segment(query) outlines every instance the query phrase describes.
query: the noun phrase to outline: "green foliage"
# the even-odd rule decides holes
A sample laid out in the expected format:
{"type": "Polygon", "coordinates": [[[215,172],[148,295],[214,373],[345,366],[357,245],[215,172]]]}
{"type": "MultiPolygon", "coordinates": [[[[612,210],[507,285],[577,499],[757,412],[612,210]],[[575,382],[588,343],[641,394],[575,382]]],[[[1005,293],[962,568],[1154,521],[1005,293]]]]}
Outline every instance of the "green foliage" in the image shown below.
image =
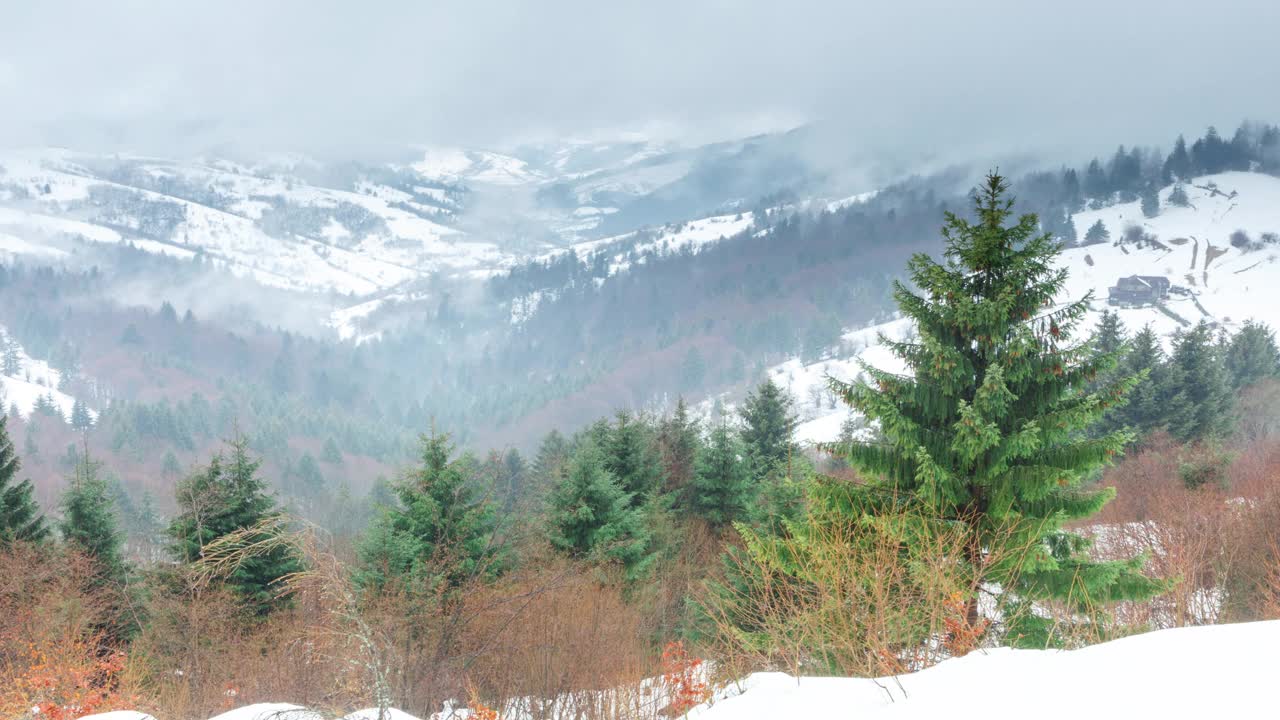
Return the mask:
{"type": "Polygon", "coordinates": [[[1179,477],[1188,489],[1198,489],[1209,485],[1225,491],[1228,481],[1228,470],[1233,457],[1214,442],[1188,448],[1179,460],[1178,469],[1179,477]]]}
{"type": "Polygon", "coordinates": [[[1110,241],[1110,234],[1105,224],[1100,219],[1090,226],[1086,232],[1083,245],[1092,245],[1104,243],[1110,241]]]}
{"type": "Polygon", "coordinates": [[[598,429],[603,435],[604,467],[617,481],[623,490],[630,495],[633,506],[639,506],[658,488],[661,475],[661,459],[658,454],[652,428],[643,418],[634,416],[627,412],[618,412],[612,426],[598,429]]]}
{"type": "Polygon", "coordinates": [[[769,377],[748,395],[739,411],[744,424],[741,438],[746,448],[752,476],[757,481],[787,465],[795,448],[793,438],[796,422],[792,398],[769,377]]]}
{"type": "Polygon", "coordinates": [[[1230,429],[1234,399],[1229,376],[1214,342],[1211,328],[1203,321],[1190,329],[1181,331],[1175,336],[1173,351],[1168,364],[1167,384],[1164,395],[1164,414],[1170,434],[1182,443],[1222,436],[1230,429]]]}
{"type": "Polygon", "coordinates": [[[1139,437],[1143,437],[1164,424],[1165,417],[1164,396],[1168,384],[1164,353],[1157,336],[1151,326],[1146,326],[1129,341],[1119,369],[1120,375],[1137,379],[1129,392],[1126,404],[1111,407],[1107,412],[1103,427],[1109,430],[1128,428],[1139,437]]]}
{"type": "Polygon", "coordinates": [[[746,452],[741,442],[723,421],[711,433],[707,447],[698,457],[695,474],[690,489],[689,508],[693,514],[706,520],[715,526],[724,526],[742,519],[750,507],[756,485],[752,482],[746,462],[746,452]]]}
{"type": "Polygon", "coordinates": [[[531,468],[531,478],[535,487],[531,492],[538,497],[542,497],[561,482],[565,474],[571,453],[569,441],[557,430],[552,430],[545,436],[540,444],[531,468]]]}
{"type": "Polygon", "coordinates": [[[356,575],[357,584],[375,590],[394,587],[417,593],[453,590],[469,580],[494,577],[502,571],[507,560],[496,538],[496,521],[492,504],[476,485],[476,470],[470,457],[453,458],[455,448],[448,434],[434,433],[420,437],[419,465],[406,472],[395,487],[398,504],[385,509],[359,547],[360,568],[356,575]]]}
{"type": "Polygon", "coordinates": [[[1093,346],[1101,354],[1116,354],[1122,350],[1126,341],[1126,334],[1124,326],[1117,312],[1104,309],[1093,339],[1093,346]]]}
{"type": "MultiPolygon", "coordinates": [[[[1089,297],[1056,306],[1067,273],[1054,262],[1060,249],[1048,235],[1037,235],[1038,220],[1030,214],[1007,226],[1013,208],[1004,179],[992,174],[974,199],[976,223],[949,213],[942,233],[947,242],[943,263],[919,254],[908,265],[914,289],[898,283],[894,294],[903,313],[914,320],[920,337],[914,341],[883,340],[911,371],[898,376],[864,364],[869,382],[831,384],[847,403],[880,426],[885,442],[839,444],[829,447],[868,476],[866,507],[918,505],[926,515],[969,526],[971,543],[963,553],[974,568],[997,556],[1000,566],[986,568],[1006,589],[1004,604],[1049,599],[1068,601],[1082,613],[1103,602],[1148,597],[1162,587],[1139,572],[1142,560],[1095,564],[1084,554],[1085,541],[1063,529],[1065,522],[1093,515],[1112,497],[1113,491],[1083,488],[1082,482],[1119,452],[1132,437],[1122,430],[1092,439],[1084,433],[1134,385],[1131,378],[1091,392],[1088,387],[1114,360],[1087,345],[1071,345],[1070,336],[1088,310],[1089,297]]],[[[1027,613],[1029,624],[1009,629],[1011,643],[1051,643],[1050,630],[1027,613]]]]}
{"type": "MultiPolygon", "coordinates": [[[[250,457],[246,439],[241,435],[228,443],[228,452],[217,452],[206,466],[200,467],[177,486],[178,515],[170,523],[171,552],[180,563],[195,563],[205,557],[205,548],[211,543],[230,534],[253,529],[279,517],[275,502],[258,472],[260,461],[250,457]]],[[[299,558],[280,544],[267,551],[250,555],[237,564],[222,581],[260,616],[281,605],[277,592],[279,580],[303,568],[299,558]]],[[[272,538],[265,529],[244,539],[247,544],[265,543],[272,538]]]]}
{"type": "Polygon", "coordinates": [[[1275,377],[1280,370],[1280,353],[1277,349],[1274,334],[1267,325],[1248,320],[1232,338],[1227,348],[1224,360],[1233,388],[1238,389],[1253,384],[1265,378],[1275,377]]]}
{"type": "Polygon", "coordinates": [[[690,417],[687,404],[681,396],[673,413],[662,421],[658,433],[658,441],[664,477],[664,489],[669,492],[680,492],[692,482],[701,447],[701,441],[698,421],[690,417]]]}
{"type": "Polygon", "coordinates": [[[48,538],[49,530],[34,498],[34,488],[29,480],[17,481],[17,474],[22,466],[7,430],[8,416],[0,416],[0,545],[16,541],[37,542],[48,538]]]}
{"type": "Polygon", "coordinates": [[[124,536],[121,531],[113,497],[107,482],[100,475],[100,463],[92,460],[86,452],[80,454],[68,488],[62,499],[63,517],[60,523],[61,536],[72,547],[94,561],[97,572],[91,583],[96,586],[123,586],[127,578],[128,568],[123,555],[124,536]]]}
{"type": "Polygon", "coordinates": [[[561,480],[551,493],[547,523],[547,535],[553,546],[572,557],[590,557],[618,562],[624,567],[629,578],[636,579],[646,571],[652,560],[648,530],[645,526],[643,508],[634,505],[633,494],[626,491],[613,473],[605,467],[606,458],[592,439],[584,439],[575,451],[561,480]]]}
{"type": "Polygon", "coordinates": [[[90,429],[93,424],[93,420],[89,412],[87,407],[78,397],[73,404],[70,421],[73,428],[79,431],[84,431],[90,429]]]}

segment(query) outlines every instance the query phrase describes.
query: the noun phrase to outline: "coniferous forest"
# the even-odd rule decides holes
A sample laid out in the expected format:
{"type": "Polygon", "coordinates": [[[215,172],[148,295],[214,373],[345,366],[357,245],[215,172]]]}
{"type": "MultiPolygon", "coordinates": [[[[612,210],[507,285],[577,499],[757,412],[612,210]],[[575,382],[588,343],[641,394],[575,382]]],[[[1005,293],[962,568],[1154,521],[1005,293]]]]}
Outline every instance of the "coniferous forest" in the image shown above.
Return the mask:
{"type": "MultiPolygon", "coordinates": [[[[872,677],[908,672],[984,647],[1072,648],[1149,629],[1276,617],[1280,610],[1280,493],[1271,480],[1280,450],[1280,351],[1268,325],[1250,320],[1231,332],[1201,320],[1166,339],[1107,310],[1090,326],[1090,299],[1064,296],[1063,245],[1095,242],[1059,222],[1084,206],[1137,200],[1150,186],[1241,166],[1268,171],[1280,133],[1246,126],[1229,142],[1210,132],[1166,156],[1121,148],[1109,163],[1010,180],[994,173],[965,193],[946,190],[949,177],[892,188],[854,209],[779,217],[768,242],[748,238],[683,257],[651,257],[617,282],[599,285],[579,257],[519,266],[487,284],[495,299],[551,287],[569,288],[526,325],[484,345],[479,364],[460,363],[477,341],[446,306],[425,326],[384,343],[341,345],[252,324],[233,330],[163,302],[157,312],[96,305],[87,299],[120,280],[104,273],[6,265],[0,278],[4,322],[24,350],[4,353],[14,373],[33,357],[47,357],[76,397],[102,399],[89,377],[129,389],[92,412],[79,401],[67,417],[50,399],[0,419],[0,710],[40,708],[43,715],[130,706],[173,717],[206,717],[232,704],[283,698],[317,708],[396,707],[425,716],[448,704],[603,718],[603,703],[641,717],[669,710],[634,689],[645,677],[682,677],[705,657],[714,676],[679,686],[699,703],[706,685],[760,669],[872,677]],[[829,378],[831,393],[863,422],[848,422],[838,440],[815,446],[796,439],[798,399],[764,372],[768,359],[799,352],[820,359],[845,328],[896,314],[913,322],[915,334],[887,345],[907,370],[829,378]],[[565,419],[555,405],[578,392],[597,395],[594,419],[565,419]],[[665,356],[668,370],[624,371],[630,354],[665,356]],[[744,388],[734,403],[697,403],[712,388],[744,388]],[[627,407],[661,386],[672,400],[657,407],[627,407]],[[485,451],[483,441],[509,431],[512,442],[485,451]],[[711,292],[689,296],[694,275],[711,292]],[[421,348],[409,362],[396,344],[421,348]],[[603,377],[623,394],[598,392],[603,377]]],[[[215,274],[121,248],[122,267],[215,274]]]]}

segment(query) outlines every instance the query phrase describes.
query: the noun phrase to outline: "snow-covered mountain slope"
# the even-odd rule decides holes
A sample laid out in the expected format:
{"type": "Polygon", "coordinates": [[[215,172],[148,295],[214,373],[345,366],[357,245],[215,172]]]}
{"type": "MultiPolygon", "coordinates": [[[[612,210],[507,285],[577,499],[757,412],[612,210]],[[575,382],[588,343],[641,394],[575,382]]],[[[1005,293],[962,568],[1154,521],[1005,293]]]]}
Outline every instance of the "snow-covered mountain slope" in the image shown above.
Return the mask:
{"type": "MultiPolygon", "coordinates": [[[[793,718],[897,718],[902,720],[951,717],[999,720],[1134,717],[1156,717],[1168,720],[1216,718],[1261,718],[1274,716],[1274,646],[1280,642],[1280,620],[1242,624],[1192,627],[1156,631],[1070,651],[992,649],[949,660],[919,672],[888,678],[794,677],[780,673],[756,673],[717,693],[715,699],[688,712],[689,720],[789,720],[793,718]]],[[[294,704],[264,703],[231,710],[211,720],[321,720],[326,716],[294,704]]],[[[154,720],[143,713],[119,712],[87,716],[81,720],[154,720]]],[[[375,708],[348,714],[344,720],[373,720],[380,715],[375,708]]],[[[466,709],[433,715],[433,720],[474,718],[466,709]]],[[[390,710],[391,720],[417,720],[399,710],[390,710]]],[[[526,714],[502,714],[505,719],[525,720],[526,714]]]]}
{"type": "Polygon", "coordinates": [[[639,229],[725,213],[806,180],[802,162],[783,178],[771,162],[787,139],[785,133],[691,147],[624,136],[616,140],[575,140],[522,146],[508,151],[442,147],[423,148],[399,162],[333,163],[297,155],[270,155],[248,162],[221,157],[173,158],[99,154],[52,148],[0,152],[0,255],[50,262],[75,254],[78,244],[127,244],[144,251],[186,259],[199,257],[271,288],[368,296],[432,275],[483,277],[532,254],[586,240],[626,235],[639,229]]]}
{"type": "MultiPolygon", "coordinates": [[[[1231,172],[1197,178],[1183,187],[1189,202],[1185,208],[1168,204],[1173,185],[1160,191],[1161,211],[1153,218],[1144,217],[1138,201],[1077,213],[1072,219],[1081,236],[1100,220],[1111,237],[1104,243],[1066,248],[1059,261],[1069,272],[1062,300],[1075,299],[1093,293],[1092,312],[1082,331],[1087,332],[1105,309],[1114,309],[1131,332],[1149,324],[1166,340],[1180,328],[1204,320],[1231,330],[1249,318],[1280,327],[1280,178],[1257,173],[1231,172]],[[1108,306],[1108,291],[1120,278],[1134,275],[1166,277],[1175,289],[1163,303],[1139,307],[1108,306]]],[[[809,443],[836,440],[848,412],[825,391],[827,375],[848,380],[858,376],[860,358],[883,370],[901,371],[896,359],[874,340],[879,331],[899,340],[912,330],[901,319],[846,334],[844,344],[831,359],[805,365],[794,359],[770,369],[775,381],[788,388],[798,401],[801,422],[796,431],[799,441],[809,443]]]]}
{"type": "Polygon", "coordinates": [[[504,257],[493,244],[468,239],[446,224],[453,221],[452,189],[422,179],[389,173],[354,173],[338,187],[310,184],[298,176],[276,174],[223,161],[177,162],[147,158],[91,156],[61,151],[33,151],[0,156],[0,231],[42,248],[73,242],[129,244],[148,251],[186,258],[200,255],[266,285],[290,289],[365,294],[438,271],[464,270],[499,262],[504,257]]]}
{"type": "MultiPolygon", "coordinates": [[[[5,364],[0,364],[0,400],[3,404],[2,412],[9,412],[14,408],[23,417],[30,417],[42,398],[56,408],[64,418],[70,420],[76,398],[58,389],[63,375],[43,360],[38,360],[29,356],[19,343],[14,340],[12,348],[12,360],[15,365],[14,372],[7,374],[5,364]]],[[[10,338],[5,328],[0,328],[0,354],[4,354],[10,338]]],[[[97,411],[89,409],[90,418],[96,419],[97,411]]]]}

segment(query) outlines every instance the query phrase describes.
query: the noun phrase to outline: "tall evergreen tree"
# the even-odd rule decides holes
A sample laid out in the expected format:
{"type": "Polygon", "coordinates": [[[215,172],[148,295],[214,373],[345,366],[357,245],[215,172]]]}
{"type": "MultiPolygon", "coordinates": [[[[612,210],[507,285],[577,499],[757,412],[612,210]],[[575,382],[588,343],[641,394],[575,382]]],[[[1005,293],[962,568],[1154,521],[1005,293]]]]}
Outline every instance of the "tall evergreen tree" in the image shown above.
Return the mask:
{"type": "Polygon", "coordinates": [[[1165,183],[1190,180],[1191,174],[1191,161],[1184,137],[1180,134],[1175,143],[1173,150],[1165,161],[1162,171],[1162,178],[1165,183]]]}
{"type": "Polygon", "coordinates": [[[1108,410],[1106,427],[1110,430],[1129,428],[1140,439],[1164,424],[1165,418],[1164,398],[1168,384],[1164,353],[1158,337],[1148,324],[1130,340],[1119,369],[1123,376],[1137,378],[1128,395],[1126,403],[1108,410]]]}
{"type": "MultiPolygon", "coordinates": [[[[1086,541],[1064,529],[1065,523],[1095,514],[1114,494],[1113,489],[1085,489],[1082,482],[1123,448],[1131,436],[1121,431],[1093,439],[1082,434],[1132,385],[1126,381],[1093,393],[1085,388],[1107,364],[1089,345],[1070,344],[1069,337],[1088,310],[1088,297],[1054,307],[1068,272],[1055,263],[1060,248],[1047,235],[1036,235],[1038,220],[1032,214],[1006,226],[1013,209],[1004,179],[992,173],[974,198],[976,223],[949,213],[942,234],[946,240],[945,263],[921,254],[912,258],[908,269],[919,294],[899,282],[894,291],[900,308],[918,327],[919,341],[888,343],[912,372],[900,375],[865,366],[870,382],[831,383],[848,404],[879,424],[885,441],[830,446],[872,479],[857,491],[866,510],[904,503],[931,517],[966,525],[970,540],[963,554],[972,569],[995,557],[988,576],[1005,587],[1000,601],[1006,610],[1026,610],[1036,600],[1061,599],[1084,613],[1099,603],[1148,597],[1162,588],[1140,572],[1142,560],[1094,562],[1085,554],[1086,541]]],[[[1011,613],[1008,641],[1019,644],[1053,643],[1055,628],[1032,612],[1011,613]]],[[[969,597],[969,621],[977,622],[977,597],[969,597]]]]}
{"type": "Polygon", "coordinates": [[[723,421],[711,433],[707,447],[698,458],[696,470],[690,490],[690,508],[693,514],[706,520],[716,526],[722,526],[735,522],[744,516],[750,505],[753,485],[746,463],[745,451],[740,441],[723,421]]]}
{"type": "Polygon", "coordinates": [[[325,489],[325,480],[317,462],[310,452],[304,452],[299,461],[296,471],[299,483],[299,489],[306,498],[316,498],[321,496],[325,489]]]}
{"type": "Polygon", "coordinates": [[[1190,206],[1190,201],[1185,189],[1181,183],[1177,183],[1171,191],[1168,200],[1169,205],[1177,207],[1186,207],[1190,206]]]}
{"type": "Polygon", "coordinates": [[[1114,354],[1120,352],[1126,341],[1126,332],[1118,313],[1108,310],[1104,310],[1095,332],[1093,343],[1096,350],[1104,354],[1114,354]]]}
{"type": "Polygon", "coordinates": [[[653,441],[651,428],[643,419],[626,412],[619,412],[612,427],[608,428],[603,447],[605,451],[605,467],[616,479],[624,490],[631,496],[633,505],[641,505],[658,486],[661,475],[661,461],[653,441]]]}
{"type": "Polygon", "coordinates": [[[6,335],[3,344],[3,352],[2,356],[3,374],[14,377],[18,376],[22,370],[20,347],[16,340],[10,336],[6,335]]]}
{"type": "Polygon", "coordinates": [[[1248,320],[1232,338],[1226,352],[1225,363],[1234,388],[1238,389],[1255,383],[1262,379],[1276,376],[1280,371],[1280,353],[1277,349],[1274,333],[1267,325],[1248,320]]]}
{"type": "Polygon", "coordinates": [[[792,400],[785,390],[767,377],[756,389],[749,393],[739,412],[744,424],[741,438],[748,454],[752,476],[758,480],[786,464],[794,449],[793,437],[796,423],[792,400]]]}
{"type": "Polygon", "coordinates": [[[1144,186],[1140,196],[1140,208],[1143,214],[1147,218],[1153,218],[1160,214],[1160,204],[1156,188],[1152,183],[1144,186]]]}
{"type": "Polygon", "coordinates": [[[92,585],[122,587],[126,582],[128,570],[123,553],[124,538],[108,483],[100,475],[100,464],[90,458],[87,451],[78,455],[78,461],[67,490],[62,499],[63,517],[60,524],[61,533],[66,542],[94,562],[96,571],[92,585]]]}
{"type": "Polygon", "coordinates": [[[30,480],[19,481],[16,476],[22,466],[7,430],[8,416],[0,416],[0,546],[14,541],[37,542],[48,538],[49,530],[34,498],[34,489],[30,480]]]}
{"type": "Polygon", "coordinates": [[[1221,436],[1230,428],[1233,399],[1229,377],[1218,349],[1214,344],[1212,330],[1206,322],[1202,321],[1195,326],[1178,333],[1168,365],[1168,384],[1164,401],[1169,431],[1177,441],[1187,442],[1221,436]]]}
{"type": "Polygon", "coordinates": [[[1094,158],[1089,164],[1086,169],[1083,184],[1084,195],[1092,200],[1105,203],[1110,200],[1113,191],[1106,173],[1098,159],[1094,158]]]}
{"type": "Polygon", "coordinates": [[[569,442],[559,431],[553,429],[542,440],[533,462],[531,472],[534,486],[533,493],[542,497],[562,480],[571,454],[569,442]]]}
{"type": "Polygon", "coordinates": [[[404,475],[395,490],[399,503],[385,510],[359,548],[361,567],[356,580],[365,587],[379,589],[395,586],[416,592],[431,592],[456,588],[473,579],[493,577],[502,570],[504,561],[495,534],[497,528],[493,506],[476,485],[474,462],[468,457],[453,459],[454,447],[448,434],[431,433],[420,438],[420,463],[404,475]]]}
{"type": "MultiPolygon", "coordinates": [[[[261,462],[250,456],[246,439],[242,436],[229,441],[227,452],[217,452],[206,466],[200,467],[177,486],[178,513],[169,526],[172,553],[180,563],[195,563],[205,557],[205,548],[211,543],[230,534],[249,530],[278,517],[279,512],[265,482],[258,473],[261,462]]],[[[222,581],[258,614],[266,614],[280,604],[277,589],[281,579],[302,569],[301,559],[282,545],[275,545],[268,551],[250,554],[234,567],[222,581]]],[[[270,544],[269,530],[243,538],[247,544],[270,544]]]]}
{"type": "Polygon", "coordinates": [[[71,426],[78,431],[85,431],[92,427],[93,421],[87,407],[78,397],[73,404],[71,415],[71,426]]]}
{"type": "Polygon", "coordinates": [[[683,397],[679,397],[673,414],[663,420],[659,433],[659,441],[665,478],[664,487],[667,491],[677,491],[688,486],[692,480],[701,443],[699,432],[698,421],[690,416],[687,404],[683,397]]]}
{"type": "Polygon", "coordinates": [[[596,556],[619,562],[624,566],[629,577],[636,578],[645,571],[652,559],[649,536],[643,522],[643,509],[634,507],[632,497],[605,466],[605,458],[593,441],[587,438],[576,449],[560,482],[551,493],[547,523],[547,533],[552,545],[571,556],[580,557],[596,556]]]}

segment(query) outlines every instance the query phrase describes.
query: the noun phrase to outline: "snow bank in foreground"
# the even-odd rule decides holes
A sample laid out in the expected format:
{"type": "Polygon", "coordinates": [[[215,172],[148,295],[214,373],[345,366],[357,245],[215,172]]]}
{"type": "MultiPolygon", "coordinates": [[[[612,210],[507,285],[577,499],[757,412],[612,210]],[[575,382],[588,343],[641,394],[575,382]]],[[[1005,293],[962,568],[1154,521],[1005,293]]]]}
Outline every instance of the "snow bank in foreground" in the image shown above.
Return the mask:
{"type": "Polygon", "coordinates": [[[1156,717],[1179,718],[1271,717],[1275,711],[1275,648],[1280,639],[1280,621],[1173,629],[1144,634],[1069,652],[998,649],[944,662],[920,673],[878,680],[839,678],[795,678],[779,673],[760,673],[745,679],[741,692],[689,713],[690,720],[781,720],[785,718],[981,718],[988,720],[1015,718],[1156,717]]]}
{"type": "MultiPolygon", "coordinates": [[[[787,720],[791,718],[978,718],[985,720],[1128,717],[1193,718],[1275,717],[1275,647],[1280,646],[1280,621],[1172,629],[1135,636],[1074,651],[992,650],[947,661],[919,673],[875,680],[852,678],[796,678],[780,673],[753,674],[711,704],[692,710],[689,720],[787,720]]],[[[210,720],[322,720],[323,716],[291,704],[258,704],[223,713],[210,720]]],[[[90,716],[93,720],[154,720],[143,714],[121,712],[90,716]]],[[[343,720],[377,720],[377,710],[361,710],[343,720]]],[[[417,720],[401,711],[391,711],[392,720],[417,720]]]]}

